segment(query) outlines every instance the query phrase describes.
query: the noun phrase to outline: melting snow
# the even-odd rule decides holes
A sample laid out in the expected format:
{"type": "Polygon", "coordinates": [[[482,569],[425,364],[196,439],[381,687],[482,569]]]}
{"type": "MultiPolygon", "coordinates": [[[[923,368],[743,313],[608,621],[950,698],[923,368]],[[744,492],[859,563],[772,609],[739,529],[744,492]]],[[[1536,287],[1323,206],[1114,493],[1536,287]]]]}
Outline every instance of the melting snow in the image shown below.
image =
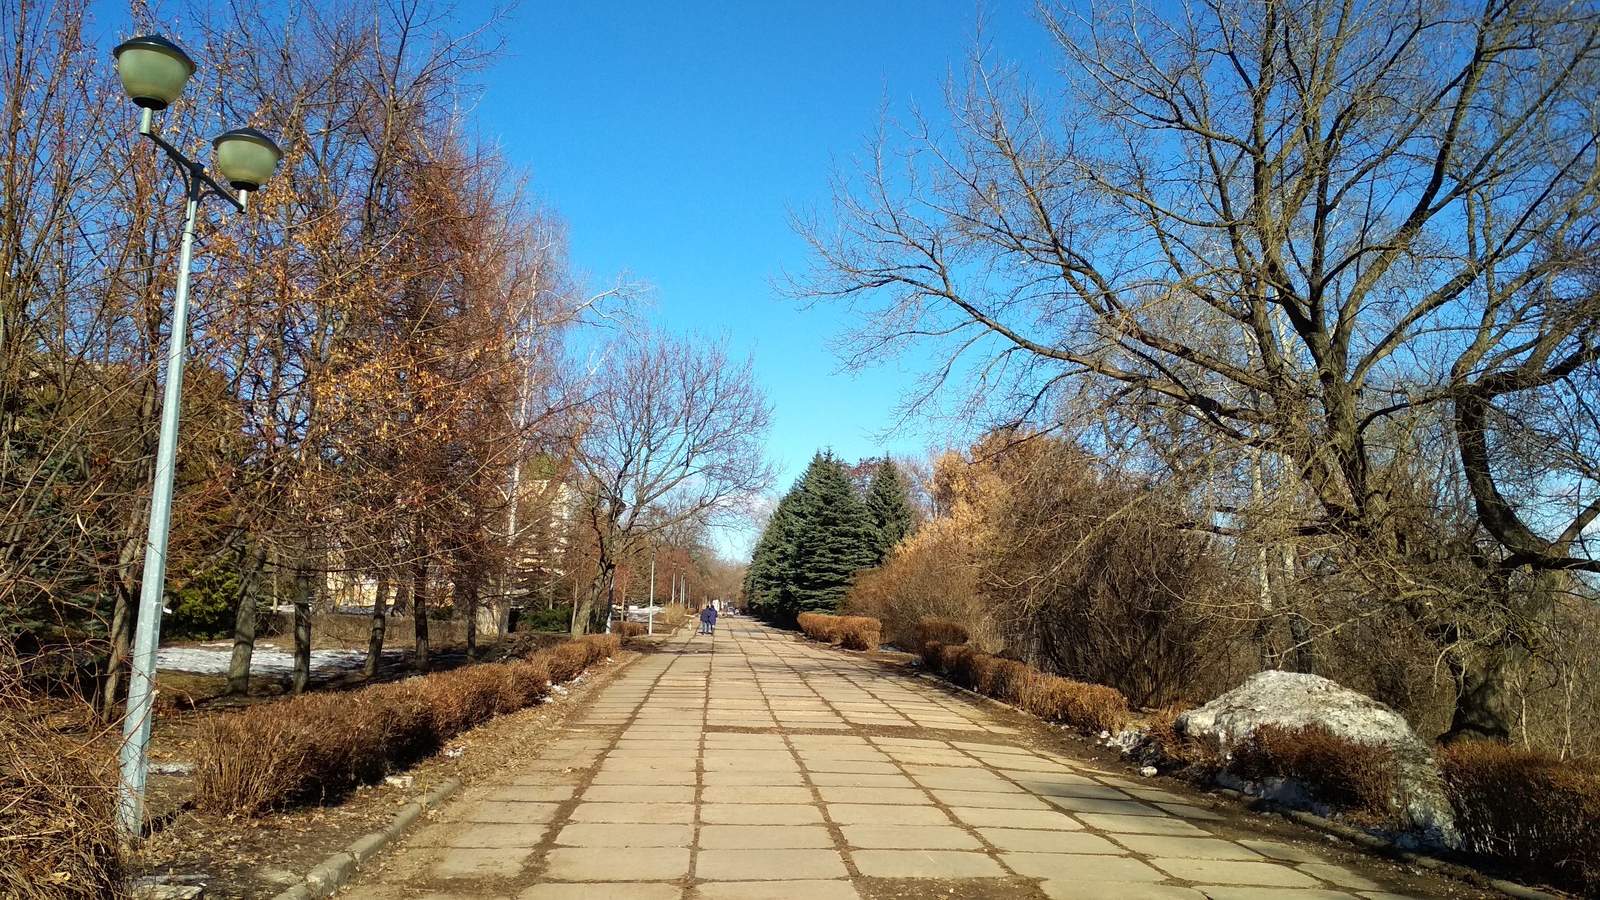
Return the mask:
{"type": "MultiPolygon", "coordinates": [[[[157,651],[157,670],[202,674],[226,674],[230,665],[232,650],[232,642],[218,642],[195,647],[162,647],[157,651]]],[[[360,669],[366,660],[366,650],[346,649],[312,650],[311,665],[313,671],[340,670],[360,669]]],[[[287,674],[293,671],[293,654],[268,645],[257,646],[252,656],[251,669],[252,674],[287,674]]],[[[386,661],[399,658],[405,651],[387,650],[382,654],[386,661]]]]}

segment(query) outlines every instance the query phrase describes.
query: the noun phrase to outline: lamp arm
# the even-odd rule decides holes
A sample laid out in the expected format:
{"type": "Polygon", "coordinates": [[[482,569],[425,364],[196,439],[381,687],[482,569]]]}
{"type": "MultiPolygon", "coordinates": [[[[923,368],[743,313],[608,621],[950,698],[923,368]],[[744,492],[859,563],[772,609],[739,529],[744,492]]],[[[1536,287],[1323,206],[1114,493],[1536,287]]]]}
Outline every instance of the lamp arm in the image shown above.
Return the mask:
{"type": "Polygon", "coordinates": [[[140,134],[148,138],[161,148],[177,167],[184,172],[188,190],[197,200],[203,199],[207,191],[232,205],[239,212],[246,212],[246,202],[212,178],[202,165],[190,159],[179,149],[162,138],[151,126],[149,110],[144,110],[145,115],[141,117],[140,134]]]}

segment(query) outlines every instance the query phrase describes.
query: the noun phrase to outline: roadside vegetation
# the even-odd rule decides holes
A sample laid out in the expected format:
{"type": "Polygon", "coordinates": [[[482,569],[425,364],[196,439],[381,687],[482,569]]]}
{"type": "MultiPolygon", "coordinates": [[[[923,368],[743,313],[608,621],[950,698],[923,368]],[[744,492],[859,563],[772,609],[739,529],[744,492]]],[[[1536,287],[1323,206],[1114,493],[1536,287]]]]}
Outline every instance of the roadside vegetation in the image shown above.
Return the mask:
{"type": "MultiPolygon", "coordinates": [[[[1591,543],[1600,509],[1600,280],[1599,18],[1586,6],[1307,0],[1296,4],[1043,4],[1039,18],[1059,57],[1045,73],[1002,57],[984,35],[945,88],[943,109],[886,115],[861,166],[837,174],[832,206],[797,217],[813,266],[787,283],[800,305],[836,304],[857,318],[840,339],[845,365],[862,372],[894,360],[930,361],[897,426],[957,425],[965,440],[905,463],[917,526],[875,564],[865,540],[829,552],[857,569],[819,594],[804,556],[784,553],[810,522],[798,502],[780,503],[751,567],[750,604],[776,614],[835,613],[880,619],[887,643],[920,654],[925,619],[953,622],[973,649],[1057,677],[1113,689],[1153,721],[1219,696],[1264,669],[1319,674],[1389,705],[1438,751],[1470,849],[1571,889],[1596,891],[1592,816],[1600,742],[1600,562],[1591,543]]],[[[1323,775],[1325,798],[1381,819],[1383,754],[1312,730],[1261,734],[1237,763],[1259,775],[1323,775]]],[[[928,664],[964,683],[1006,670],[934,656],[928,664]]],[[[1173,748],[1200,763],[1208,748],[1173,748]]]]}

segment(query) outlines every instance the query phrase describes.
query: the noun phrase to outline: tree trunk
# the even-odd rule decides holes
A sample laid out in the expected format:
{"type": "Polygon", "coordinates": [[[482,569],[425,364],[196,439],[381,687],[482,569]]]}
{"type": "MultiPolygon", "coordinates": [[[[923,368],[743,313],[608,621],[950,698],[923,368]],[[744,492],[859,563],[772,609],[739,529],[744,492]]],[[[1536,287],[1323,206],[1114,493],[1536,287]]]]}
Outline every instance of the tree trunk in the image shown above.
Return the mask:
{"type": "Polygon", "coordinates": [[[412,599],[415,640],[415,670],[420,673],[427,673],[430,669],[428,622],[428,561],[426,557],[419,555],[414,563],[411,593],[412,599]]]}
{"type": "Polygon", "coordinates": [[[1505,741],[1509,739],[1513,720],[1511,700],[1507,677],[1520,661],[1512,657],[1519,656],[1506,647],[1487,648],[1479,658],[1463,665],[1459,673],[1460,687],[1450,729],[1439,740],[1446,744],[1474,740],[1505,741]]]}
{"type": "Polygon", "coordinates": [[[106,672],[101,690],[99,710],[102,719],[109,721],[116,717],[123,685],[123,677],[129,661],[133,627],[137,605],[126,586],[119,584],[115,591],[115,600],[109,636],[110,648],[106,672]]]}
{"type": "Polygon", "coordinates": [[[1491,643],[1487,642],[1458,665],[1459,691],[1450,729],[1439,739],[1443,743],[1476,740],[1504,741],[1509,739],[1516,721],[1511,686],[1512,678],[1532,657],[1531,637],[1554,613],[1560,595],[1571,590],[1571,573],[1546,571],[1534,574],[1527,585],[1520,589],[1504,578],[1499,584],[1512,618],[1491,643]]]}
{"type": "Polygon", "coordinates": [[[477,617],[479,602],[476,573],[468,572],[463,581],[458,587],[466,616],[466,632],[467,654],[470,659],[477,659],[477,617]]]}
{"type": "Polygon", "coordinates": [[[241,547],[240,582],[238,591],[234,643],[229,669],[227,693],[231,695],[248,695],[250,668],[258,623],[260,584],[261,574],[265,564],[266,552],[264,545],[258,545],[253,552],[241,547]]]}
{"type": "Polygon", "coordinates": [[[596,618],[596,612],[607,599],[607,589],[615,567],[607,561],[603,561],[593,582],[574,608],[570,633],[574,636],[580,636],[590,633],[596,618]]]}
{"type": "Polygon", "coordinates": [[[303,563],[296,567],[294,575],[295,587],[294,612],[294,635],[295,647],[292,682],[292,693],[302,694],[310,684],[310,674],[312,631],[311,611],[313,596],[312,575],[303,563]]]}
{"type": "Polygon", "coordinates": [[[1288,616],[1289,627],[1294,646],[1295,656],[1295,671],[1304,674],[1316,674],[1317,665],[1314,647],[1312,645],[1312,636],[1309,624],[1305,617],[1297,612],[1291,611],[1288,616]]]}
{"type": "Polygon", "coordinates": [[[363,669],[363,678],[372,679],[378,672],[385,639],[390,585],[387,572],[379,576],[370,627],[368,652],[363,669]]]}

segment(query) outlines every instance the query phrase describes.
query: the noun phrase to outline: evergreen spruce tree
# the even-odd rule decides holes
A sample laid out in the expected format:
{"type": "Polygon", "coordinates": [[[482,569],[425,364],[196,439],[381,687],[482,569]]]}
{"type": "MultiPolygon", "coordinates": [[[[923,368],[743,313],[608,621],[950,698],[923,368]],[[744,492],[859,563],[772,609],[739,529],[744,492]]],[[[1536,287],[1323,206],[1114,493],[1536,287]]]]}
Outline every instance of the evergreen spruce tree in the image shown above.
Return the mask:
{"type": "Polygon", "coordinates": [[[792,546],[793,508],[799,488],[798,482],[780,501],[769,519],[755,547],[746,577],[746,594],[753,611],[762,616],[779,619],[792,617],[795,613],[786,610],[786,590],[789,584],[789,570],[794,555],[792,546]]]}
{"type": "Polygon", "coordinates": [[[794,613],[809,612],[835,613],[841,604],[857,571],[874,565],[877,535],[866,509],[851,486],[839,460],[830,453],[817,453],[799,485],[793,506],[793,519],[787,531],[794,552],[788,574],[794,613]]]}
{"type": "Polygon", "coordinates": [[[904,481],[898,468],[892,460],[886,457],[873,475],[864,503],[876,533],[874,564],[881,562],[893,546],[909,534],[913,521],[913,511],[904,481]]]}

